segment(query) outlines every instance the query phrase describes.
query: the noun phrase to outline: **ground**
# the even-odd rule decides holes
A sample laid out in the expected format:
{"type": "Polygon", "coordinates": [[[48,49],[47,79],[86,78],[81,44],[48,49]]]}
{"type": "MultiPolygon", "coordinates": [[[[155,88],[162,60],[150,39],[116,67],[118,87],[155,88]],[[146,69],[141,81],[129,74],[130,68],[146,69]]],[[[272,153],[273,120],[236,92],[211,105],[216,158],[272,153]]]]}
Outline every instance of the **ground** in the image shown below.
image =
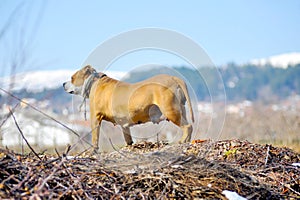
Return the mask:
{"type": "Polygon", "coordinates": [[[45,199],[51,198],[74,199],[162,199],[227,199],[222,193],[225,189],[234,192],[248,199],[300,199],[300,154],[286,148],[280,148],[269,145],[252,144],[247,141],[231,140],[213,142],[196,140],[191,143],[172,145],[157,143],[144,142],[125,147],[111,153],[99,154],[95,156],[80,155],[68,156],[68,149],[64,154],[52,156],[43,154],[35,155],[31,153],[27,155],[20,155],[6,149],[0,149],[0,198],[45,199]]]}

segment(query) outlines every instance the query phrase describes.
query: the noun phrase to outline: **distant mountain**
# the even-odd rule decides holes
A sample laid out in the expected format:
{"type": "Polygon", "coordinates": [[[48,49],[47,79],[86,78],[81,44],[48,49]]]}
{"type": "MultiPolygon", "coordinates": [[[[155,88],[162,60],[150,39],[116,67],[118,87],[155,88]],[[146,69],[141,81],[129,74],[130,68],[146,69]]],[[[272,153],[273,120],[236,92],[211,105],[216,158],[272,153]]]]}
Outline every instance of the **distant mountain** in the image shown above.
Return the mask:
{"type": "Polygon", "coordinates": [[[268,65],[268,64],[273,66],[276,67],[283,68],[287,68],[289,65],[292,66],[299,64],[300,64],[300,53],[295,52],[293,53],[289,53],[277,55],[271,56],[267,58],[255,59],[250,61],[250,64],[258,65],[261,66],[268,65]]]}
{"type": "MultiPolygon", "coordinates": [[[[50,89],[56,89],[62,86],[63,82],[69,81],[71,76],[74,72],[74,70],[53,70],[51,71],[33,71],[17,74],[13,76],[5,77],[0,78],[0,87],[7,89],[9,88],[13,91],[16,91],[25,90],[28,92],[36,93],[41,92],[45,89],[49,90],[50,89]]],[[[111,77],[119,79],[126,75],[126,73],[125,72],[115,71],[107,71],[109,72],[104,72],[111,77]]]]}
{"type": "MultiPolygon", "coordinates": [[[[219,98],[218,91],[225,86],[227,100],[234,100],[234,101],[247,99],[248,100],[270,99],[283,99],[294,94],[300,94],[300,53],[291,53],[271,57],[264,59],[256,59],[247,64],[239,65],[233,63],[219,69],[223,82],[218,82],[215,76],[215,70],[210,67],[199,68],[198,70],[185,67],[174,67],[173,71],[188,78],[189,84],[193,88],[198,100],[205,101],[210,100],[212,94],[219,98]],[[287,68],[288,65],[295,66],[287,68]],[[201,76],[199,79],[199,73],[201,76]]],[[[48,100],[49,105],[54,105],[59,110],[58,106],[69,104],[74,96],[67,94],[62,87],[63,82],[68,81],[74,72],[73,70],[56,70],[54,71],[35,71],[18,74],[13,77],[6,77],[0,78],[0,88],[12,91],[17,97],[21,98],[34,99],[39,102],[48,100]]],[[[128,73],[117,71],[110,71],[104,72],[110,77],[130,82],[136,82],[142,80],[159,73],[168,73],[169,70],[165,71],[161,68],[151,68],[143,71],[132,71],[128,73]]],[[[11,101],[4,92],[0,92],[0,105],[11,101]]]]}
{"type": "MultiPolygon", "coordinates": [[[[63,82],[70,80],[71,75],[74,73],[74,70],[50,70],[46,71],[33,71],[21,73],[16,75],[12,77],[0,77],[0,87],[5,89],[9,89],[13,91],[19,91],[24,90],[28,92],[35,93],[41,92],[46,89],[47,90],[52,90],[61,87],[63,82]]],[[[280,68],[287,68],[290,64],[291,66],[295,65],[300,64],[300,53],[285,53],[287,54],[282,54],[268,57],[268,58],[255,59],[251,60],[248,64],[260,66],[269,65],[280,68]]],[[[126,72],[116,71],[107,71],[106,74],[111,77],[118,79],[122,79],[126,77],[126,72]]]]}

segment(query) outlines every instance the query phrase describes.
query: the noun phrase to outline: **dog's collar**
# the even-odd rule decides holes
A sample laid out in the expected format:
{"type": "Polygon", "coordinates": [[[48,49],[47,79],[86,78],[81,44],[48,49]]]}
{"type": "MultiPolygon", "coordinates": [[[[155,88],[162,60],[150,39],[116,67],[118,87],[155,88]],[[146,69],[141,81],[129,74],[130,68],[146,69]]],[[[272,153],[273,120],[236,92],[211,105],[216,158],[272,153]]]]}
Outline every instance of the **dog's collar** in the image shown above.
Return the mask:
{"type": "Polygon", "coordinates": [[[105,75],[107,74],[94,72],[92,74],[91,73],[87,79],[85,79],[82,89],[82,91],[81,95],[85,98],[89,97],[90,91],[93,83],[98,79],[100,79],[108,75],[105,75]]]}
{"type": "Polygon", "coordinates": [[[97,73],[96,71],[94,72],[90,75],[89,76],[84,82],[82,89],[82,93],[81,94],[83,97],[84,98],[83,101],[79,107],[80,111],[83,104],[84,105],[85,105],[84,115],[85,119],[86,120],[87,120],[86,116],[86,98],[89,98],[90,91],[93,83],[98,79],[100,79],[106,76],[106,74],[102,73],[97,73]]]}
{"type": "Polygon", "coordinates": [[[100,79],[108,75],[105,75],[107,74],[102,73],[98,73],[98,76],[100,79]]]}

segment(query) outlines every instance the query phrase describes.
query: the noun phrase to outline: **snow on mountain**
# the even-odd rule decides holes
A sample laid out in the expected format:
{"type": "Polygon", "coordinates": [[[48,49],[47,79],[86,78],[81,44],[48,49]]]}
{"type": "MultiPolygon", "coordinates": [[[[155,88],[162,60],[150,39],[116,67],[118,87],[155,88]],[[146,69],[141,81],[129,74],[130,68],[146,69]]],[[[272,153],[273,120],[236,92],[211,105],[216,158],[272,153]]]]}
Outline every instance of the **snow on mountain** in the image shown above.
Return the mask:
{"type": "MultiPolygon", "coordinates": [[[[71,75],[76,71],[72,70],[49,70],[47,71],[33,71],[17,74],[12,77],[11,76],[5,77],[0,77],[0,87],[7,89],[9,88],[14,91],[19,91],[25,88],[29,92],[39,92],[45,89],[55,89],[61,87],[63,82],[70,80],[71,75]]],[[[300,63],[300,53],[294,52],[296,53],[289,53],[272,56],[268,57],[269,58],[254,59],[249,62],[251,64],[263,66],[263,65],[270,64],[275,67],[286,68],[290,65],[295,65],[300,63]]],[[[109,76],[116,79],[121,79],[128,75],[126,72],[118,71],[106,71],[105,73],[109,76]]]]}
{"type": "Polygon", "coordinates": [[[271,56],[267,58],[255,59],[250,61],[251,64],[259,65],[262,66],[268,64],[273,65],[271,66],[282,68],[286,68],[290,65],[292,66],[300,63],[300,53],[295,52],[293,53],[289,53],[277,55],[271,56]]]}
{"type": "MultiPolygon", "coordinates": [[[[4,77],[0,78],[0,87],[7,89],[11,86],[13,91],[19,91],[23,89],[25,89],[29,92],[39,92],[44,90],[45,89],[54,89],[58,88],[62,86],[63,82],[69,81],[71,76],[76,71],[72,70],[49,70],[47,71],[34,71],[17,74],[13,76],[4,77]]],[[[117,71],[107,71],[106,74],[111,77],[113,78],[120,79],[127,74],[125,72],[117,71]]]]}

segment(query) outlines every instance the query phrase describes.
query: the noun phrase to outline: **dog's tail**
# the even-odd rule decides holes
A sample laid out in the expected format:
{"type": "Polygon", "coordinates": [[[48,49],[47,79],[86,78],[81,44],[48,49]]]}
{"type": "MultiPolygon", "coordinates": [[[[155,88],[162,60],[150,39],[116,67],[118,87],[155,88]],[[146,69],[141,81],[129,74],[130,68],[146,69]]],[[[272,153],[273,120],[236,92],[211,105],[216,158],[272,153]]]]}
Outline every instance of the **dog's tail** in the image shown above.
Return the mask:
{"type": "Polygon", "coordinates": [[[190,98],[187,88],[186,83],[181,79],[177,77],[174,77],[175,80],[179,85],[184,94],[186,100],[189,108],[190,114],[190,116],[193,123],[194,121],[194,115],[192,107],[190,98]]]}

